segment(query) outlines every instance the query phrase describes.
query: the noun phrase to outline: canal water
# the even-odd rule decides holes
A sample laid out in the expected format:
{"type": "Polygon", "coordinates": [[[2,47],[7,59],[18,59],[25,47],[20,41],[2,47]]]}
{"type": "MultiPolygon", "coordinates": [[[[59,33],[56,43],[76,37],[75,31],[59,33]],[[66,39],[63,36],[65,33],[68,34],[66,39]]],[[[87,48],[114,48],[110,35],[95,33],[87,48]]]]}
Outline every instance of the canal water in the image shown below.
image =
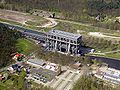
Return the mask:
{"type": "Polygon", "coordinates": [[[102,57],[94,56],[90,56],[89,55],[90,59],[95,59],[103,62],[107,64],[108,64],[109,67],[112,68],[120,70],[120,59],[114,59],[102,57]]]}

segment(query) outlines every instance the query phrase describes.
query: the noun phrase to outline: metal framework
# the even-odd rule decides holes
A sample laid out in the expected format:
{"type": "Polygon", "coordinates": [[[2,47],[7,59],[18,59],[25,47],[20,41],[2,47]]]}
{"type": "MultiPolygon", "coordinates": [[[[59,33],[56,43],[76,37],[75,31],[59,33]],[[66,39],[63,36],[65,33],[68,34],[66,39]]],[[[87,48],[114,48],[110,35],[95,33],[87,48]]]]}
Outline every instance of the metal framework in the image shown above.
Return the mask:
{"type": "Polygon", "coordinates": [[[79,49],[82,37],[81,35],[71,33],[58,30],[52,30],[48,32],[47,35],[46,40],[47,48],[45,49],[52,51],[56,51],[63,52],[69,54],[73,54],[74,55],[79,53],[79,49]]]}

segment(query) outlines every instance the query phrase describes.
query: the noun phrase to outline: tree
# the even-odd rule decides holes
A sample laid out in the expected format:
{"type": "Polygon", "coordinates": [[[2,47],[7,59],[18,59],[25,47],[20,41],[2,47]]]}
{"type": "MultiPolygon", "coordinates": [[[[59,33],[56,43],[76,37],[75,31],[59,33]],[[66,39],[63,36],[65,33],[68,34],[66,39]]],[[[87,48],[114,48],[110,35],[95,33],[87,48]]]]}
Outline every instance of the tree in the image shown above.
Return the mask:
{"type": "Polygon", "coordinates": [[[116,89],[115,89],[108,85],[103,84],[103,81],[101,81],[94,77],[90,76],[84,76],[80,77],[80,78],[73,87],[73,89],[71,90],[118,90],[116,89]]]}
{"type": "Polygon", "coordinates": [[[6,25],[0,24],[0,67],[5,66],[9,63],[11,62],[11,54],[17,51],[15,44],[16,45],[17,38],[18,39],[20,36],[21,38],[21,33],[15,30],[12,30],[5,26],[6,25]]]}

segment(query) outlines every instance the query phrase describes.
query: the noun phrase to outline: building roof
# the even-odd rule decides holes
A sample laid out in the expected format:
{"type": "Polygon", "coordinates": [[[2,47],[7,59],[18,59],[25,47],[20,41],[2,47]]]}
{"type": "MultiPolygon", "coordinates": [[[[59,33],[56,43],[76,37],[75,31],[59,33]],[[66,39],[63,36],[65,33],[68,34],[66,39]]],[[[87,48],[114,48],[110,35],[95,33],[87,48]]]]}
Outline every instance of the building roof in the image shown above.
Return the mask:
{"type": "Polygon", "coordinates": [[[77,39],[82,36],[78,34],[75,34],[63,31],[57,30],[52,30],[47,33],[50,34],[57,36],[66,38],[71,39],[77,39]]]}
{"type": "Polygon", "coordinates": [[[14,56],[19,57],[23,56],[23,54],[20,54],[18,53],[14,56]]]}
{"type": "Polygon", "coordinates": [[[41,66],[45,63],[43,60],[38,59],[34,58],[36,59],[29,59],[28,62],[33,63],[38,65],[42,65],[41,66]]]}

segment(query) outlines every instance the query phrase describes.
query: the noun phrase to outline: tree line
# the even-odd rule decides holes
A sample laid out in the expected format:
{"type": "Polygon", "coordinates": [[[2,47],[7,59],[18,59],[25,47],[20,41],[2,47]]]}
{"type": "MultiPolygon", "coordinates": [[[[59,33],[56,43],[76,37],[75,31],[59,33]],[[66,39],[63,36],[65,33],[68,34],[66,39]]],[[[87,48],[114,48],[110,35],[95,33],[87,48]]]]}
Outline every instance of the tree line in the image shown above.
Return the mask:
{"type": "Polygon", "coordinates": [[[17,39],[21,37],[21,33],[15,30],[12,30],[5,26],[6,25],[0,24],[0,67],[6,66],[7,64],[11,62],[11,54],[17,51],[16,47],[16,43],[17,39]]]}
{"type": "Polygon", "coordinates": [[[86,23],[90,23],[96,26],[111,29],[118,30],[120,29],[119,24],[120,26],[120,23],[113,23],[115,22],[108,24],[110,23],[104,23],[96,22],[95,17],[97,17],[99,14],[102,17],[111,16],[115,16],[115,17],[120,15],[120,0],[1,0],[0,4],[0,8],[3,9],[7,9],[19,11],[25,12],[29,12],[33,9],[40,9],[50,11],[63,13],[62,14],[64,18],[64,19],[73,20],[80,22],[86,23]],[[95,18],[92,18],[93,17],[95,18]]]}
{"type": "Polygon", "coordinates": [[[83,37],[83,41],[82,46],[89,47],[99,50],[104,51],[108,50],[107,51],[119,50],[120,48],[120,42],[116,41],[113,42],[112,40],[106,40],[102,38],[90,37],[83,37]]]}
{"type": "Polygon", "coordinates": [[[120,11],[119,13],[120,7],[120,0],[73,0],[75,1],[71,0],[1,0],[0,7],[0,8],[4,8],[14,10],[23,11],[27,12],[32,9],[41,9],[50,11],[54,11],[63,12],[69,16],[72,16],[69,18],[73,17],[71,18],[75,17],[77,21],[77,17],[82,17],[81,15],[87,14],[89,15],[93,15],[100,14],[98,13],[105,14],[103,13],[110,15],[118,15],[116,16],[120,15],[120,11]]]}
{"type": "Polygon", "coordinates": [[[112,86],[108,84],[109,85],[104,84],[104,82],[103,81],[91,76],[82,76],[76,83],[73,87],[73,89],[71,90],[119,90],[120,86],[117,86],[113,88],[112,86]]]}

